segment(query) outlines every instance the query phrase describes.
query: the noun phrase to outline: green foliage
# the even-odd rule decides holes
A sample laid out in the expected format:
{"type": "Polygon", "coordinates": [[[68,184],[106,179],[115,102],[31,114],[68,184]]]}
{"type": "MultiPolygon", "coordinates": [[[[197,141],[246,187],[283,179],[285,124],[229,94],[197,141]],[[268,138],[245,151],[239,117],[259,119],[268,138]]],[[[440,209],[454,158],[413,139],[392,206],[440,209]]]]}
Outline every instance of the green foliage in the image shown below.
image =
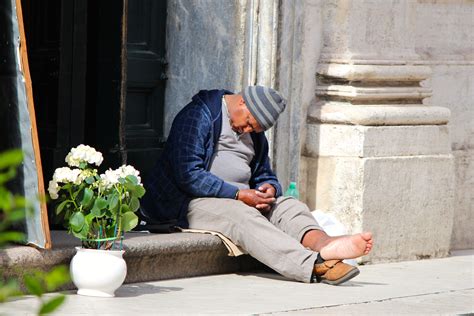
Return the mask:
{"type": "MultiPolygon", "coordinates": [[[[16,175],[16,168],[21,164],[23,157],[21,150],[10,150],[0,154],[0,247],[12,242],[20,242],[24,241],[25,237],[23,233],[11,231],[8,231],[11,225],[21,220],[25,217],[25,210],[26,202],[24,198],[20,196],[12,194],[5,186],[7,182],[13,179],[16,175]]],[[[18,282],[12,279],[5,281],[3,277],[0,281],[0,303],[5,302],[8,298],[21,295],[18,282]]]]}
{"type": "MultiPolygon", "coordinates": [[[[23,233],[8,230],[13,224],[24,219],[27,215],[31,214],[31,208],[23,196],[12,194],[5,186],[7,182],[13,179],[16,175],[16,170],[23,160],[23,155],[21,150],[10,150],[0,154],[0,247],[4,246],[12,242],[25,242],[25,236],[23,233]]],[[[43,294],[47,291],[54,291],[59,287],[70,281],[67,267],[63,266],[59,266],[47,273],[39,271],[33,272],[26,275],[23,280],[24,285],[28,292],[40,298],[42,303],[38,312],[39,315],[44,315],[52,312],[58,308],[65,300],[65,295],[57,295],[47,300],[43,300],[43,294]]],[[[6,302],[9,298],[23,295],[18,280],[2,277],[0,280],[0,303],[6,302]]]]}
{"type": "Polygon", "coordinates": [[[64,295],[58,295],[48,300],[44,301],[38,313],[40,315],[45,315],[53,312],[59,307],[62,305],[66,298],[64,295]]]}
{"type": "Polygon", "coordinates": [[[58,266],[54,268],[44,276],[44,281],[46,286],[46,290],[49,292],[53,291],[66,284],[70,281],[69,271],[67,267],[68,266],[61,265],[63,266],[58,266]]]}
{"type": "Polygon", "coordinates": [[[28,293],[37,297],[41,300],[41,305],[37,315],[44,315],[54,311],[65,301],[65,296],[61,294],[53,296],[52,298],[46,299],[43,295],[48,291],[53,291],[64,285],[70,281],[68,270],[66,266],[54,267],[50,272],[35,271],[24,276],[24,284],[28,293]]]}
{"type": "Polygon", "coordinates": [[[6,231],[13,224],[21,220],[25,217],[25,212],[27,204],[25,199],[21,196],[12,194],[5,186],[7,182],[13,179],[16,175],[16,169],[21,164],[23,157],[22,150],[10,150],[0,154],[0,247],[10,242],[23,242],[25,238],[24,234],[17,232],[6,231]]]}
{"type": "MultiPolygon", "coordinates": [[[[114,238],[119,239],[126,232],[131,230],[138,225],[138,217],[134,214],[140,207],[139,199],[145,194],[145,190],[140,182],[137,171],[131,166],[123,166],[115,170],[108,170],[105,174],[99,175],[97,170],[93,168],[90,161],[71,158],[81,150],[79,147],[71,150],[66,159],[70,167],[79,167],[71,169],[67,167],[57,169],[50,183],[50,195],[53,200],[57,200],[55,209],[57,214],[61,216],[61,220],[69,233],[82,240],[83,248],[102,249],[112,249],[114,238]]],[[[83,151],[84,155],[91,154],[91,147],[88,152],[83,151]]],[[[102,155],[93,149],[93,155],[102,155]]]]}
{"type": "Polygon", "coordinates": [[[16,280],[12,279],[5,281],[5,282],[0,279],[0,303],[4,303],[5,302],[11,297],[22,295],[22,292],[20,291],[18,282],[16,280]]]}

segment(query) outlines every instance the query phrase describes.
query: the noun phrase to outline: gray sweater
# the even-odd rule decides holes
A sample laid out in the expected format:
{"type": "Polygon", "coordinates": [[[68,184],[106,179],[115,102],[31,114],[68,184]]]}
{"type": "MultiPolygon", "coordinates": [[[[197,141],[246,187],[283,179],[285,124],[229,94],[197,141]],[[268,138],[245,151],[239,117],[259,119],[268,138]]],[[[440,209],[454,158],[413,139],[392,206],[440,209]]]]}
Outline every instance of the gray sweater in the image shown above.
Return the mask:
{"type": "Polygon", "coordinates": [[[210,172],[217,176],[223,180],[236,186],[240,189],[249,189],[249,181],[251,177],[251,172],[250,163],[254,157],[255,153],[253,142],[249,133],[238,135],[231,129],[227,107],[223,98],[222,107],[222,129],[216,148],[214,155],[211,161],[210,172]]]}

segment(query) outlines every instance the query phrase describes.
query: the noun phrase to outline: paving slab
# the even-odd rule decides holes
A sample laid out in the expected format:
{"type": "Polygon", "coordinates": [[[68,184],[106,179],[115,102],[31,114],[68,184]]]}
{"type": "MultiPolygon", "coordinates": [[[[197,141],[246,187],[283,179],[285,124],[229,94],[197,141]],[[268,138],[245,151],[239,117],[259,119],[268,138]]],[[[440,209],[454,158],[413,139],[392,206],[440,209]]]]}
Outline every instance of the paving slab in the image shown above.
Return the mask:
{"type": "Polygon", "coordinates": [[[282,316],[294,314],[303,315],[393,315],[461,315],[465,314],[472,315],[473,311],[474,290],[454,291],[442,292],[434,294],[426,294],[402,298],[394,298],[372,302],[348,304],[328,307],[323,307],[272,313],[268,315],[275,315],[282,316]]]}
{"type": "MultiPolygon", "coordinates": [[[[156,234],[132,232],[126,234],[123,246],[125,251],[124,258],[127,263],[128,272],[125,283],[131,283],[226,273],[248,271],[252,271],[266,268],[259,262],[247,255],[236,257],[230,257],[226,248],[219,238],[208,234],[190,233],[156,234]]],[[[64,231],[52,231],[53,250],[42,250],[27,246],[10,246],[4,249],[0,249],[0,270],[5,277],[17,277],[36,269],[49,270],[56,265],[68,265],[76,252],[75,247],[80,245],[79,240],[69,235],[64,231]]],[[[70,283],[63,289],[73,289],[74,285],[70,283]]]]}
{"type": "MultiPolygon", "coordinates": [[[[356,314],[360,315],[403,314],[421,315],[434,314],[461,314],[474,313],[474,251],[461,251],[448,258],[360,266],[361,274],[352,280],[338,287],[322,284],[305,284],[287,280],[275,274],[265,273],[251,274],[253,273],[229,274],[123,285],[117,292],[116,298],[98,298],[75,295],[73,291],[67,292],[67,301],[56,314],[61,315],[128,315],[136,313],[141,315],[202,314],[216,314],[220,315],[237,314],[356,314]]],[[[31,315],[38,303],[32,297],[24,297],[0,306],[0,313],[7,315],[31,315]]]]}

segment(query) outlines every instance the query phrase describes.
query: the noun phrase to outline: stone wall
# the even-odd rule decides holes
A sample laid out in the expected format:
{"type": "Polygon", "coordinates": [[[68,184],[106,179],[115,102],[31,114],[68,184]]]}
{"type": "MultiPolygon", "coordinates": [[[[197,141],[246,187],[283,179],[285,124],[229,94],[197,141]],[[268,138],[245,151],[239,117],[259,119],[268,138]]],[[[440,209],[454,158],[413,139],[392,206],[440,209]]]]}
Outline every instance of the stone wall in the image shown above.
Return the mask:
{"type": "Polygon", "coordinates": [[[431,103],[451,109],[451,116],[448,126],[450,131],[452,152],[454,156],[455,172],[455,187],[454,224],[452,238],[452,249],[474,249],[474,233],[472,228],[474,221],[474,3],[470,1],[427,1],[419,0],[416,7],[417,20],[415,29],[416,35],[416,53],[422,57],[423,63],[432,69],[431,84],[433,92],[431,103]]]}
{"type": "Polygon", "coordinates": [[[451,111],[433,97],[433,71],[417,50],[419,43],[417,26],[420,18],[416,1],[379,1],[375,0],[355,1],[333,0],[324,2],[321,7],[323,22],[322,50],[316,73],[317,79],[315,88],[316,100],[308,109],[308,122],[300,178],[306,178],[305,197],[309,205],[336,215],[352,233],[368,230],[373,231],[377,244],[372,253],[362,259],[371,262],[402,260],[446,256],[450,249],[454,212],[454,169],[448,123],[451,111]]]}
{"type": "Polygon", "coordinates": [[[168,77],[165,98],[165,135],[169,131],[173,119],[181,108],[191,101],[191,97],[202,89],[214,89],[219,88],[233,90],[240,90],[242,81],[244,64],[245,28],[245,0],[227,1],[205,0],[169,0],[168,5],[167,32],[167,45],[168,77]]]}
{"type": "Polygon", "coordinates": [[[304,195],[306,189],[305,176],[300,176],[299,170],[305,166],[305,161],[301,159],[300,153],[305,145],[306,125],[306,120],[308,108],[315,100],[316,79],[315,75],[322,48],[323,24],[322,0],[292,0],[281,2],[280,11],[280,23],[278,32],[279,40],[277,78],[276,88],[287,98],[287,107],[280,117],[275,127],[273,152],[274,164],[279,180],[284,188],[288,186],[290,181],[299,182],[300,194],[304,195]]]}
{"type": "Polygon", "coordinates": [[[167,46],[169,66],[166,99],[166,131],[176,114],[199,89],[223,88],[238,90],[247,83],[274,86],[288,97],[288,106],[270,137],[277,173],[284,186],[291,180],[297,180],[303,197],[312,208],[319,208],[335,214],[354,232],[370,229],[376,233],[377,246],[372,255],[364,259],[373,262],[446,256],[450,249],[473,248],[474,237],[472,231],[474,196],[474,136],[473,47],[474,43],[473,2],[468,0],[385,0],[241,0],[229,1],[207,0],[169,0],[167,46]]]}

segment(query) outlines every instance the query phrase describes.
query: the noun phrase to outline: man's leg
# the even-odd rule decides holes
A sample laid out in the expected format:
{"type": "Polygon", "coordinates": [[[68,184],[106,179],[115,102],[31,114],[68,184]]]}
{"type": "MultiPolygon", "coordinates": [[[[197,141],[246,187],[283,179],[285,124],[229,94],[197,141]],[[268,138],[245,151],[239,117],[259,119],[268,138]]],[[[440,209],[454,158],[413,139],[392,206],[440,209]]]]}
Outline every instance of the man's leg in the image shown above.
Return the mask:
{"type": "Polygon", "coordinates": [[[309,231],[317,231],[323,236],[327,236],[326,234],[319,224],[315,219],[307,206],[303,203],[292,197],[278,197],[270,212],[265,214],[271,223],[287,234],[303,244],[306,248],[312,248],[303,243],[304,237],[309,231]]]}
{"type": "Polygon", "coordinates": [[[307,249],[298,241],[286,234],[271,223],[257,210],[244,204],[243,202],[230,199],[212,198],[199,198],[191,201],[189,206],[188,217],[190,228],[211,230],[220,232],[228,237],[234,242],[245,249],[251,256],[288,278],[304,282],[310,282],[315,262],[317,258],[317,253],[307,249]]]}
{"type": "Polygon", "coordinates": [[[266,215],[272,223],[286,233],[302,243],[303,246],[311,249],[320,253],[323,258],[327,260],[356,258],[369,253],[373,244],[371,233],[364,233],[352,235],[332,237],[328,236],[315,220],[308,207],[303,203],[291,197],[279,197],[271,211],[266,215]]]}

